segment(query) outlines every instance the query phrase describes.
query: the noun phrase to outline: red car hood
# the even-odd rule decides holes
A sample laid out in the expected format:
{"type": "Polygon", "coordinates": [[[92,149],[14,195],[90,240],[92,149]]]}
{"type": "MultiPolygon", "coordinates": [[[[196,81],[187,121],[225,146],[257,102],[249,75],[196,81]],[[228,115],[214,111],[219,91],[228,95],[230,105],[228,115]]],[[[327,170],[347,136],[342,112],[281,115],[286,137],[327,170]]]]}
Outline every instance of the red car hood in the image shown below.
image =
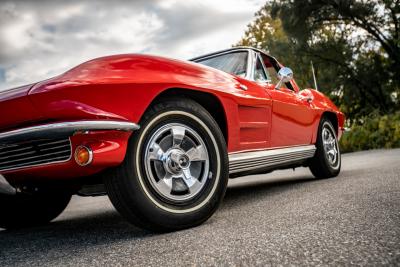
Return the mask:
{"type": "Polygon", "coordinates": [[[31,124],[41,119],[42,117],[39,113],[33,106],[28,96],[28,91],[32,88],[34,84],[23,86],[0,92],[0,131],[6,129],[10,129],[23,125],[31,124]]]}

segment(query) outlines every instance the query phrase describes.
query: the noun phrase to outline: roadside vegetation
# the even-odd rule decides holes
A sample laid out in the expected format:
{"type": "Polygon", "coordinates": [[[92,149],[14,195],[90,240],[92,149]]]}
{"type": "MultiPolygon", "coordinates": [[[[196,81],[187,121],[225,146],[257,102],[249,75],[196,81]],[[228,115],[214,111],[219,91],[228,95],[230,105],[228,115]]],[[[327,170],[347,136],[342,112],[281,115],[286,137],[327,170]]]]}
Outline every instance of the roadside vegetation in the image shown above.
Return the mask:
{"type": "Polygon", "coordinates": [[[363,150],[383,148],[393,148],[400,147],[400,112],[395,112],[397,113],[386,115],[380,115],[376,113],[373,113],[367,116],[361,118],[356,122],[353,123],[351,131],[344,133],[344,134],[340,141],[340,145],[342,152],[347,152],[363,150]]]}
{"type": "Polygon", "coordinates": [[[400,28],[400,1],[384,0],[359,1],[355,0],[344,1],[332,0],[277,0],[267,2],[255,15],[254,21],[249,25],[243,37],[236,45],[252,46],[265,50],[280,59],[283,64],[293,69],[296,80],[302,89],[314,87],[311,69],[311,61],[315,67],[318,84],[318,89],[330,97],[347,116],[346,126],[352,130],[344,135],[340,145],[345,152],[369,149],[400,147],[400,28]]]}

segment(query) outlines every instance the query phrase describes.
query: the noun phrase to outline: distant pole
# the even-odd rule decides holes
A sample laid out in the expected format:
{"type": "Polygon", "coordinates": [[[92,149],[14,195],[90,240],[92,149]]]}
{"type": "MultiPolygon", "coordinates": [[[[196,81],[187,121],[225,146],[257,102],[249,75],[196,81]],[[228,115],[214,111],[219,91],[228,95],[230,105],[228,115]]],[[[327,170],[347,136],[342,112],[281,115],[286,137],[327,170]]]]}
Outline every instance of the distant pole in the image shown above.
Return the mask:
{"type": "Polygon", "coordinates": [[[313,77],[314,82],[315,90],[318,91],[318,88],[316,78],[314,68],[312,60],[311,62],[311,66],[313,77]]]}

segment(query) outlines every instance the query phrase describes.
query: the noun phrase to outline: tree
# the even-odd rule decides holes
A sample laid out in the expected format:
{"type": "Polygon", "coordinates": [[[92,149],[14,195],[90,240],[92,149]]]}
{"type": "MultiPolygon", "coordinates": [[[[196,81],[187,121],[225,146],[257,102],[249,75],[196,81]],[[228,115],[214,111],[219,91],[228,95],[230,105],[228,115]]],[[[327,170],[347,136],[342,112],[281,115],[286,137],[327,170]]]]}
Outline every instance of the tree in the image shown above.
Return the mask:
{"type": "Polygon", "coordinates": [[[345,113],[349,117],[355,119],[376,110],[383,112],[393,112],[399,109],[400,85],[400,46],[399,35],[400,7],[399,0],[395,1],[379,0],[372,1],[340,0],[282,0],[267,3],[257,14],[254,22],[250,24],[244,36],[238,45],[249,45],[264,49],[294,69],[296,77],[301,87],[305,87],[311,83],[310,60],[316,67],[319,86],[324,93],[330,95],[345,113]]]}

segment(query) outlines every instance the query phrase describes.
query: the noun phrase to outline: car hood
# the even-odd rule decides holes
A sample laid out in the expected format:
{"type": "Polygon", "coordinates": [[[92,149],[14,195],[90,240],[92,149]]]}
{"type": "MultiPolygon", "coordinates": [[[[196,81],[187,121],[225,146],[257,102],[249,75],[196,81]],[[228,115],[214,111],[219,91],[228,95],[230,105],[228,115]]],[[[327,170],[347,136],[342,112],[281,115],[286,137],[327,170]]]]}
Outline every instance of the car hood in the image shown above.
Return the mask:
{"type": "Polygon", "coordinates": [[[23,96],[27,95],[29,91],[35,84],[34,82],[34,84],[30,84],[22,86],[9,89],[2,91],[0,91],[0,101],[8,100],[17,98],[23,96]]]}
{"type": "Polygon", "coordinates": [[[38,112],[34,107],[31,102],[28,95],[29,91],[35,84],[31,84],[11,89],[4,91],[0,91],[0,130],[11,129],[17,127],[22,124],[30,124],[41,119],[41,116],[38,112]]]}

